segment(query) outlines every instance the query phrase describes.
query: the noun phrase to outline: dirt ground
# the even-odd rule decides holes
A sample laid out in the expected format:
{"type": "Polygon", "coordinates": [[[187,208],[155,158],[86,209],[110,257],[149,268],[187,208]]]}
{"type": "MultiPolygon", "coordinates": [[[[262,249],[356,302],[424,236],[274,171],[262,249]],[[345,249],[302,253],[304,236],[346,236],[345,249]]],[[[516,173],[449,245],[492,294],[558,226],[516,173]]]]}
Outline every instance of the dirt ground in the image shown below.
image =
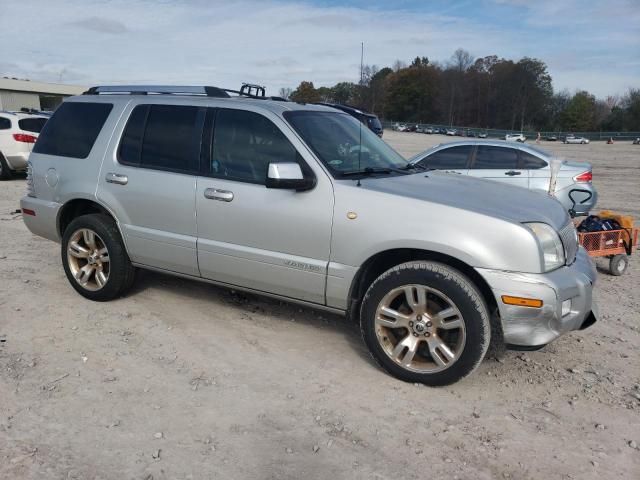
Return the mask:
{"type": "MultiPolygon", "coordinates": [[[[613,277],[600,270],[596,296],[601,310],[601,321],[588,330],[566,335],[540,352],[508,352],[503,360],[487,359],[470,379],[446,388],[430,388],[403,383],[385,374],[370,360],[356,328],[339,317],[207,285],[152,273],[142,274],[130,296],[107,304],[90,303],[74,292],[63,274],[58,245],[31,235],[15,212],[26,185],[23,178],[0,183],[0,479],[388,479],[435,478],[466,479],[553,479],[640,478],[640,256],[623,277],[613,277]]],[[[627,144],[568,145],[545,143],[546,147],[564,157],[592,162],[601,207],[624,211],[640,219],[640,147],[627,144]]],[[[447,138],[420,134],[385,132],[385,139],[404,155],[411,155],[447,138]]]]}

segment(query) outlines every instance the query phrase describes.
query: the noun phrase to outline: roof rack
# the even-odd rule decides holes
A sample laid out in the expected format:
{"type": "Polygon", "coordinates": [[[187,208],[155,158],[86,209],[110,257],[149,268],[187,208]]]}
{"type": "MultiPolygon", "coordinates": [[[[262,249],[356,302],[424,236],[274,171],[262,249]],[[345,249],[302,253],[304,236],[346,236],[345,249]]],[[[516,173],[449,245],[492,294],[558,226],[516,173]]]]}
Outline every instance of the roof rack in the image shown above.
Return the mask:
{"type": "Polygon", "coordinates": [[[183,86],[149,85],[129,85],[107,86],[94,86],[85,91],[83,95],[117,94],[132,95],[153,95],[160,94],[173,95],[204,96],[220,98],[230,98],[232,94],[242,97],[258,99],[267,99],[285,101],[287,100],[279,97],[267,97],[265,87],[260,85],[243,83],[240,90],[235,90],[222,88],[211,86],[183,86]]]}
{"type": "Polygon", "coordinates": [[[230,97],[226,91],[217,87],[205,86],[172,86],[150,85],[122,85],[118,86],[97,86],[89,88],[83,95],[116,94],[132,94],[137,95],[160,94],[183,95],[200,95],[212,97],[225,98],[230,97]]]}

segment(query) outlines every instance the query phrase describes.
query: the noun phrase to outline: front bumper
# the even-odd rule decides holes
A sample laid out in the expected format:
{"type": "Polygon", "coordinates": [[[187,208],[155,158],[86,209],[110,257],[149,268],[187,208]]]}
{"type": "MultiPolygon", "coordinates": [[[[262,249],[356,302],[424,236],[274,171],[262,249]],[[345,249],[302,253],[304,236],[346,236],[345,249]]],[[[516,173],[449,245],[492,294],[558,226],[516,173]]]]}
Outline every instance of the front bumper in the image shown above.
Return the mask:
{"type": "Polygon", "coordinates": [[[544,274],[535,274],[501,271],[486,269],[478,269],[479,274],[487,281],[495,296],[501,319],[505,344],[516,347],[542,347],[567,332],[588,327],[596,321],[597,309],[591,293],[597,276],[595,267],[584,249],[580,246],[575,263],[544,274]],[[502,295],[539,299],[543,301],[543,306],[539,308],[503,304],[502,295]],[[562,305],[567,300],[571,301],[568,313],[562,314],[562,305]]]}

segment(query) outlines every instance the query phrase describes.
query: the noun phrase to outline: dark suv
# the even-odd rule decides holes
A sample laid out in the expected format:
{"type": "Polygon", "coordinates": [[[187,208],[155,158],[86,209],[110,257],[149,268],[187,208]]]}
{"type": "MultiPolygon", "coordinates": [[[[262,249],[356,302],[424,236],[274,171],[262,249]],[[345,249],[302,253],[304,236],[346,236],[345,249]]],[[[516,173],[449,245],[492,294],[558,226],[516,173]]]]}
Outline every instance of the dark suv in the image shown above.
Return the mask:
{"type": "Polygon", "coordinates": [[[320,102],[317,104],[331,107],[342,111],[354,117],[366,126],[377,135],[381,138],[383,135],[383,128],[381,122],[375,114],[369,113],[351,106],[338,104],[320,102]]]}

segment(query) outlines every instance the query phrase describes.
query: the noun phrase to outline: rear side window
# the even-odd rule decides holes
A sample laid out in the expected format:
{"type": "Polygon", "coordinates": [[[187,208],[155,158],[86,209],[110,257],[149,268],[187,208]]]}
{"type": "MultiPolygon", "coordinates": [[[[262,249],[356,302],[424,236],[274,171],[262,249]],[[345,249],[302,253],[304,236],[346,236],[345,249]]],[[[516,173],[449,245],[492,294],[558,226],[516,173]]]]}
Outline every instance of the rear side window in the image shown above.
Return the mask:
{"type": "Polygon", "coordinates": [[[548,164],[546,161],[538,157],[523,151],[521,151],[520,154],[523,166],[522,169],[538,169],[546,167],[548,164]]]}
{"type": "Polygon", "coordinates": [[[438,169],[466,169],[469,156],[473,147],[469,145],[463,146],[456,146],[437,151],[433,154],[426,157],[422,160],[419,163],[429,168],[438,169]]]}
{"type": "Polygon", "coordinates": [[[11,121],[8,119],[4,117],[0,117],[0,130],[4,130],[12,128],[11,127],[11,121]]]}
{"type": "Polygon", "coordinates": [[[36,153],[75,158],[85,158],[89,155],[97,137],[113,107],[113,104],[105,103],[65,102],[58,108],[52,118],[47,121],[32,151],[36,153]]]}
{"type": "Polygon", "coordinates": [[[157,105],[141,105],[134,108],[125,128],[119,148],[119,161],[124,164],[147,168],[188,173],[197,173],[198,169],[202,129],[205,109],[193,106],[157,105]]]}
{"type": "Polygon", "coordinates": [[[510,148],[491,146],[478,146],[475,161],[471,168],[474,169],[514,169],[518,168],[518,157],[517,150],[510,148]]]}
{"type": "Polygon", "coordinates": [[[40,133],[48,120],[44,118],[35,117],[33,118],[26,118],[18,120],[18,125],[21,130],[27,131],[35,133],[40,133]]]}
{"type": "Polygon", "coordinates": [[[219,177],[252,183],[264,184],[266,177],[269,163],[290,162],[296,162],[301,163],[297,151],[277,126],[265,117],[256,113],[247,111],[226,109],[220,109],[216,115],[215,124],[212,159],[210,169],[210,174],[215,177],[219,177]]]}

